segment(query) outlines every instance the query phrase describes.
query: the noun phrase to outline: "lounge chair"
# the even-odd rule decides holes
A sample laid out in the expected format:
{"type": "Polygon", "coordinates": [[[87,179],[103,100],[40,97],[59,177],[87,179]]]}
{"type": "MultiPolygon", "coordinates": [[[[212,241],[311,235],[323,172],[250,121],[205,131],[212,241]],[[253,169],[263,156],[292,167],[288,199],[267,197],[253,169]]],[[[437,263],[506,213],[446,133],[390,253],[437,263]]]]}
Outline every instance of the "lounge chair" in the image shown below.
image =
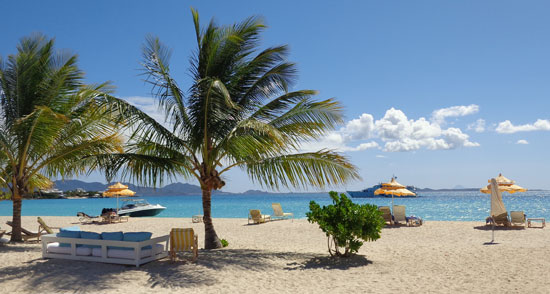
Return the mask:
{"type": "Polygon", "coordinates": [[[191,261],[194,262],[198,259],[198,236],[194,234],[194,230],[191,228],[172,228],[170,235],[170,255],[171,261],[175,261],[177,257],[177,252],[191,251],[193,255],[191,261]]]}
{"type": "Polygon", "coordinates": [[[399,224],[397,223],[403,222],[407,223],[406,214],[406,207],[402,205],[394,205],[393,208],[393,214],[394,220],[393,218],[394,223],[399,224]]]}
{"type": "Polygon", "coordinates": [[[54,229],[59,229],[59,227],[51,227],[46,224],[42,219],[41,217],[37,217],[37,221],[39,224],[38,230],[39,234],[41,234],[45,232],[48,234],[54,234],[53,228],[54,229]]]}
{"type": "MultiPolygon", "coordinates": [[[[28,230],[24,229],[26,228],[21,227],[22,237],[24,241],[29,241],[27,240],[37,238],[35,239],[39,240],[41,235],[40,232],[36,232],[28,230]]],[[[11,221],[7,221],[6,224],[13,228],[13,224],[11,221]]]]}
{"type": "Polygon", "coordinates": [[[287,213],[283,212],[283,211],[280,203],[272,203],[272,207],[274,212],[273,218],[279,218],[284,219],[290,217],[292,217],[292,222],[294,218],[294,217],[293,213],[285,212],[287,213]]]}
{"type": "Polygon", "coordinates": [[[393,219],[390,208],[389,206],[381,206],[377,208],[379,209],[378,210],[382,212],[382,217],[388,225],[393,225],[393,219]]]}
{"type": "Polygon", "coordinates": [[[526,217],[523,211],[511,211],[510,214],[510,221],[511,225],[516,226],[521,226],[525,227],[526,225],[526,217]]]}
{"type": "Polygon", "coordinates": [[[91,216],[83,212],[78,212],[77,215],[79,217],[79,221],[82,223],[92,223],[96,221],[99,217],[100,216],[91,216]]]}
{"type": "Polygon", "coordinates": [[[260,211],[261,210],[252,209],[254,210],[250,210],[248,219],[248,223],[249,225],[251,220],[252,220],[254,224],[258,224],[266,222],[271,220],[271,216],[269,215],[262,215],[260,211]]]}
{"type": "Polygon", "coordinates": [[[510,221],[508,217],[508,213],[506,212],[503,213],[497,216],[491,216],[487,218],[486,223],[491,224],[497,225],[510,226],[510,221]]]}

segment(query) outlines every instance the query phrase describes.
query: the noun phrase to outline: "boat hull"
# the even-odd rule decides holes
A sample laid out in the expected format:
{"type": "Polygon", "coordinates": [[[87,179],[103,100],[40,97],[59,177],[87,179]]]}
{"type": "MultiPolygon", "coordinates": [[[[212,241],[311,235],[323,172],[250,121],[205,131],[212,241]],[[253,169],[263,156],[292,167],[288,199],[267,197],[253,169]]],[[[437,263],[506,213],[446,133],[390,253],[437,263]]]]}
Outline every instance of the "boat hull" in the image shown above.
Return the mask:
{"type": "Polygon", "coordinates": [[[130,212],[123,212],[119,211],[118,215],[124,215],[134,217],[140,217],[155,216],[162,212],[165,209],[163,208],[159,208],[155,209],[149,209],[136,211],[130,212]]]}

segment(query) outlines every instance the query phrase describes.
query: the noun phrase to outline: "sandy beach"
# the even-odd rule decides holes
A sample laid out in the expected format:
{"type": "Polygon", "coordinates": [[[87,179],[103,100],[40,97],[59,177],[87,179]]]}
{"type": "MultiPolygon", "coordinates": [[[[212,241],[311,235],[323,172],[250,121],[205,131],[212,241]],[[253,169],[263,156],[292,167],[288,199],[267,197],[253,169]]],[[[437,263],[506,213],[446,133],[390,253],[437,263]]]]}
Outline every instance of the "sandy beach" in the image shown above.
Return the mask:
{"type": "MultiPolygon", "coordinates": [[[[550,229],[496,230],[496,245],[483,244],[491,240],[491,231],[484,228],[482,222],[427,222],[420,227],[383,228],[382,238],[375,242],[365,243],[356,257],[336,261],[329,257],[326,248],[326,238],[316,224],[310,224],[305,220],[275,221],[259,225],[247,225],[247,219],[215,219],[215,226],[219,236],[229,241],[229,247],[218,250],[200,250],[197,264],[183,262],[171,263],[168,258],[138,267],[88,262],[48,259],[41,259],[41,248],[39,243],[0,245],[0,286],[3,293],[166,293],[177,291],[181,293],[258,293],[262,291],[274,291],[278,293],[318,293],[322,291],[337,293],[459,293],[463,292],[480,293],[493,292],[516,293],[547,293],[550,286],[550,229]]],[[[107,231],[151,231],[156,236],[167,235],[171,227],[193,227],[199,235],[199,248],[203,247],[203,224],[193,224],[190,218],[132,218],[128,223],[80,225],[83,230],[100,232],[107,231]]],[[[60,227],[78,224],[77,217],[42,217],[48,225],[60,227]]],[[[36,217],[23,217],[23,228],[37,229],[36,217]]],[[[5,223],[11,217],[1,216],[0,228],[7,229],[5,223]]]]}

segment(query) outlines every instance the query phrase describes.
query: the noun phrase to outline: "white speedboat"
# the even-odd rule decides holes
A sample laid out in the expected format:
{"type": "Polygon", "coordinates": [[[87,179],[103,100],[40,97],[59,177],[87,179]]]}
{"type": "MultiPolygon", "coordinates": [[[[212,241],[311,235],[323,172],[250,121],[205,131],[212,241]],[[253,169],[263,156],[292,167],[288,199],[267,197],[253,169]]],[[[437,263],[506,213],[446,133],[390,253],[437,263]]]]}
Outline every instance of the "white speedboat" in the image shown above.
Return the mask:
{"type": "Polygon", "coordinates": [[[157,204],[153,205],[148,203],[145,199],[123,199],[123,205],[118,211],[118,215],[125,215],[133,217],[152,216],[157,215],[167,208],[157,204]]]}

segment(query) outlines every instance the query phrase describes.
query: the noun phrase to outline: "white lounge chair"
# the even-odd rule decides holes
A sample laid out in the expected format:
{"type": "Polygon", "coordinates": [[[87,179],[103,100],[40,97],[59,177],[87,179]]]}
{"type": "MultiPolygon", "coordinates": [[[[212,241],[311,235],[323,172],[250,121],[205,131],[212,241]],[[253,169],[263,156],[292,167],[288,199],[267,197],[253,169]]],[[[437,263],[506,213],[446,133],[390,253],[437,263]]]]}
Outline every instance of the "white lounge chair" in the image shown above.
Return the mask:
{"type": "Polygon", "coordinates": [[[294,217],[293,213],[285,212],[283,212],[282,208],[280,203],[272,203],[272,207],[274,212],[273,218],[279,218],[284,219],[292,217],[292,222],[294,218],[294,217]]]}

